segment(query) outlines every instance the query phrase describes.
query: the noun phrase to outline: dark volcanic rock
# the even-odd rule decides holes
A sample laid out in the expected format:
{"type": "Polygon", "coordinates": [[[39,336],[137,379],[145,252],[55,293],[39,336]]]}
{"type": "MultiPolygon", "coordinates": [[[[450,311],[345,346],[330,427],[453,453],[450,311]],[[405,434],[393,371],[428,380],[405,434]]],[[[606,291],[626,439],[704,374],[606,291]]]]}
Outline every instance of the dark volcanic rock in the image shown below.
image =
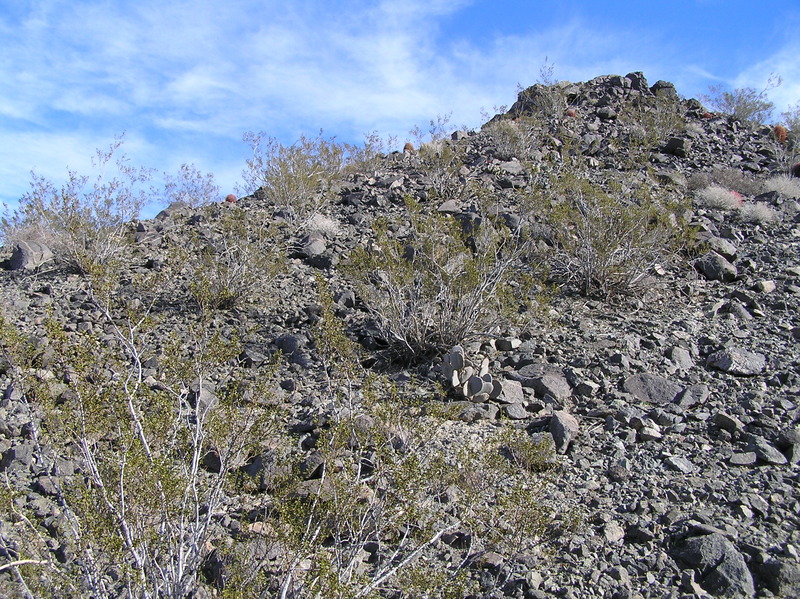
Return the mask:
{"type": "Polygon", "coordinates": [[[714,353],[708,356],[707,363],[710,367],[738,376],[750,376],[759,374],[766,368],[766,357],[762,354],[757,352],[753,352],[737,347],[730,347],[714,353]]]}
{"type": "Polygon", "coordinates": [[[703,588],[716,596],[729,597],[750,597],[755,595],[755,589],[752,576],[742,555],[728,539],[721,534],[716,533],[704,536],[689,538],[675,552],[676,557],[689,567],[697,571],[701,578],[700,583],[703,588]]]}
{"type": "Polygon", "coordinates": [[[647,373],[640,373],[629,377],[625,380],[623,386],[624,390],[632,395],[638,400],[647,403],[658,405],[665,405],[673,402],[679,394],[683,391],[683,387],[678,384],[658,375],[647,373]]]}

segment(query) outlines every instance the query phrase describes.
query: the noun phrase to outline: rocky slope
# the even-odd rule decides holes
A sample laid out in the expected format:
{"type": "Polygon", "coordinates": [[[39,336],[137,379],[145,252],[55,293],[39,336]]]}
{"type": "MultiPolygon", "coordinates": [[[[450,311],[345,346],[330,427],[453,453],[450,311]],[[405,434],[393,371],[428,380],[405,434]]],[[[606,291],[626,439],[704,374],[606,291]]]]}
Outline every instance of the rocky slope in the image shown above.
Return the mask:
{"type": "MultiPolygon", "coordinates": [[[[553,438],[559,457],[542,499],[560,518],[573,520],[515,555],[495,551],[489,542],[475,544],[466,571],[480,585],[474,596],[552,597],[800,596],[800,200],[789,185],[770,191],[769,178],[786,171],[788,150],[774,139],[771,129],[708,113],[696,100],[679,100],[673,86],[661,81],[650,87],[641,73],[524,90],[512,108],[477,132],[459,132],[440,144],[458,149],[459,167],[455,171],[428,169],[414,153],[394,153],[340,182],[323,224],[295,238],[282,273],[252,287],[250,301],[219,313],[206,325],[226,335],[234,330],[243,343],[236,365],[256,373],[281,349],[282,357],[273,379],[281,413],[281,432],[297,449],[296,460],[313,459],[314,441],[332,413],[316,331],[321,311],[316,278],[327,282],[348,335],[362,347],[362,364],[392,379],[402,393],[419,398],[422,416],[441,403],[450,411],[428,431],[430,445],[446,452],[466,437],[480,443],[507,427],[553,438]],[[532,323],[514,323],[463,345],[466,355],[478,362],[484,357],[503,394],[480,403],[461,401],[441,394],[442,356],[410,366],[388,365],[379,358],[385,342],[341,268],[352,250],[376,238],[371,226],[380,216],[405,222],[403,198],[410,194],[425,207],[467,221],[476,218],[473,205],[441,191],[473,181],[492,191],[508,221],[520,218],[519,193],[552,185],[547,173],[570,160],[580,164],[585,177],[602,187],[614,182],[692,204],[689,218],[702,245],[682,259],[653,267],[632,293],[606,298],[583,297],[564,287],[532,323]],[[743,209],[724,209],[702,201],[701,191],[713,185],[735,191],[743,209]],[[536,132],[523,140],[503,138],[497,124],[510,121],[536,132]],[[668,98],[673,109],[640,108],[640,98],[668,98]],[[258,297],[270,297],[269,308],[259,305],[258,297]]],[[[6,248],[9,258],[0,276],[0,294],[5,318],[46,347],[44,323],[55,318],[68,334],[108,333],[107,320],[86,291],[83,277],[54,265],[35,243],[26,248],[6,248]]],[[[5,394],[0,407],[0,449],[8,486],[23,493],[23,503],[46,523],[58,518],[60,504],[51,479],[82,467],[67,454],[59,471],[38,456],[31,430],[41,421],[34,404],[23,401],[7,364],[0,377],[5,394]]],[[[169,260],[166,248],[186,244],[193,235],[207,235],[226,213],[242,209],[252,221],[279,218],[259,193],[236,201],[202,208],[172,205],[151,221],[137,222],[123,280],[156,271],[169,260]]],[[[158,378],[169,334],[188,340],[197,313],[185,296],[189,275],[178,270],[165,283],[153,359],[145,364],[146,375],[158,378]]],[[[228,496],[217,537],[237,535],[266,500],[259,493],[228,496]]],[[[20,559],[18,525],[1,522],[0,560],[20,559]]],[[[214,560],[207,560],[205,593],[214,593],[214,560]]],[[[429,560],[442,559],[441,541],[425,549],[429,560]]],[[[12,585],[12,568],[0,573],[12,585]]]]}

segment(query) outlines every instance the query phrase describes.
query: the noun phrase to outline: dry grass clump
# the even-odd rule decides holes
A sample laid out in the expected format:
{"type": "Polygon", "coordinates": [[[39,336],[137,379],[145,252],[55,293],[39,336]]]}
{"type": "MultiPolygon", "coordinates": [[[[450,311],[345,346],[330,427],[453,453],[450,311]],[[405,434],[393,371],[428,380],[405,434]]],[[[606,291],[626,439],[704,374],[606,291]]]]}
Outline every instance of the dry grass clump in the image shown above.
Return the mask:
{"type": "Polygon", "coordinates": [[[307,226],[307,230],[311,233],[317,233],[330,238],[335,237],[340,231],[340,222],[323,214],[315,214],[310,219],[307,226]]]}
{"type": "Polygon", "coordinates": [[[740,207],[739,214],[741,219],[747,222],[754,223],[769,224],[778,222],[780,220],[777,212],[764,203],[759,202],[754,204],[746,204],[740,207]]]}
{"type": "Polygon", "coordinates": [[[759,195],[762,191],[762,183],[754,177],[738,169],[730,167],[716,167],[709,171],[695,174],[690,177],[689,182],[689,190],[695,190],[702,189],[712,185],[716,185],[729,190],[735,191],[743,195],[752,196],[759,195]]]}
{"type": "Polygon", "coordinates": [[[726,210],[733,210],[738,208],[742,205],[743,199],[739,193],[718,185],[711,185],[696,192],[696,196],[700,204],[706,207],[710,208],[726,210]]]}
{"type": "Polygon", "coordinates": [[[787,198],[800,198],[800,182],[795,178],[790,177],[786,175],[779,175],[772,177],[764,182],[764,191],[775,191],[787,198]]]}

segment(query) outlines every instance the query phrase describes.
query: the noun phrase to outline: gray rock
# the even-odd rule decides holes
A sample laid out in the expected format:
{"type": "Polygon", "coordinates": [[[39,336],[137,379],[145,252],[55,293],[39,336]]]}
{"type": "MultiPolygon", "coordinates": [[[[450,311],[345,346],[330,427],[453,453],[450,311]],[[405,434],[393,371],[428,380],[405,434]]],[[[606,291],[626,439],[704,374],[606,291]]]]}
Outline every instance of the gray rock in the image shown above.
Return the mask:
{"type": "Polygon", "coordinates": [[[707,365],[718,370],[739,376],[750,376],[760,374],[766,368],[766,358],[763,354],[749,351],[739,347],[730,347],[714,353],[708,356],[707,361],[707,365]]]}
{"type": "Polygon", "coordinates": [[[659,405],[665,405],[673,402],[681,391],[683,391],[683,387],[676,383],[668,380],[661,376],[649,373],[640,373],[628,377],[624,382],[623,386],[624,390],[632,395],[639,401],[659,405]]]}
{"type": "Polygon", "coordinates": [[[714,235],[709,232],[700,232],[697,237],[697,241],[705,246],[710,250],[715,252],[731,262],[737,257],[737,249],[735,245],[729,241],[714,235]]]}
{"type": "Polygon", "coordinates": [[[496,419],[499,412],[499,407],[491,403],[454,402],[465,407],[459,414],[459,420],[466,422],[473,422],[481,420],[492,420],[496,419]]]}
{"type": "Polygon", "coordinates": [[[503,406],[503,413],[509,418],[513,420],[521,420],[529,417],[530,415],[527,411],[522,403],[511,403],[503,406]]]}
{"type": "Polygon", "coordinates": [[[571,388],[563,374],[546,374],[539,378],[533,380],[533,388],[537,394],[542,396],[549,395],[559,401],[563,401],[571,396],[571,388]]]}
{"type": "Polygon", "coordinates": [[[696,570],[700,577],[700,584],[707,591],[717,596],[730,597],[750,597],[755,595],[755,589],[752,576],[743,557],[730,540],[720,533],[715,533],[704,536],[688,538],[676,553],[677,557],[688,566],[696,570]]]}
{"type": "Polygon", "coordinates": [[[575,417],[563,411],[555,411],[551,419],[549,429],[553,439],[555,447],[558,453],[562,454],[566,453],[569,445],[577,436],[579,432],[579,425],[575,417]]]}
{"type": "Polygon", "coordinates": [[[754,466],[757,462],[757,457],[755,452],[741,452],[732,454],[729,459],[729,463],[734,466],[754,466]]]}
{"type": "Polygon", "coordinates": [[[516,403],[521,403],[524,399],[524,394],[522,385],[519,381],[509,380],[505,380],[500,382],[502,389],[502,393],[501,397],[503,401],[513,404],[516,403]]]}
{"type": "Polygon", "coordinates": [[[17,242],[14,246],[10,262],[11,270],[29,270],[34,269],[46,263],[55,256],[48,246],[33,240],[24,240],[17,242]]]}
{"type": "Polygon", "coordinates": [[[695,405],[704,403],[707,399],[710,393],[709,388],[704,384],[697,384],[686,388],[676,396],[674,403],[684,409],[686,409],[695,405]]]}
{"type": "Polygon", "coordinates": [[[719,427],[731,433],[740,432],[744,431],[744,425],[738,418],[721,411],[714,416],[714,423],[719,427]]]}
{"type": "Polygon", "coordinates": [[[541,396],[549,395],[559,401],[562,401],[570,397],[572,390],[562,369],[558,367],[548,364],[528,364],[519,369],[518,371],[509,373],[508,377],[521,383],[523,387],[533,388],[536,393],[541,396]]]}
{"type": "Polygon", "coordinates": [[[674,137],[669,139],[663,149],[666,153],[685,158],[691,150],[692,145],[690,139],[674,137]]]}
{"type": "Polygon", "coordinates": [[[788,461],[784,455],[779,450],[773,446],[762,437],[757,436],[753,436],[748,445],[748,449],[755,453],[758,458],[764,462],[773,465],[785,465],[788,461]]]}
{"type": "Polygon", "coordinates": [[[665,463],[668,467],[676,471],[686,474],[693,472],[696,468],[688,459],[680,456],[671,456],[665,459],[665,463]]]}
{"type": "Polygon", "coordinates": [[[694,367],[694,362],[689,351],[685,348],[676,346],[671,349],[669,353],[669,358],[682,370],[689,370],[694,367]]]}
{"type": "Polygon", "coordinates": [[[709,251],[695,261],[695,267],[706,279],[724,282],[730,282],[736,279],[738,275],[737,268],[721,255],[714,251],[709,251]]]}
{"type": "Polygon", "coordinates": [[[765,562],[758,567],[758,573],[765,584],[773,593],[781,597],[796,597],[800,596],[800,565],[795,561],[774,558],[765,562]]]}

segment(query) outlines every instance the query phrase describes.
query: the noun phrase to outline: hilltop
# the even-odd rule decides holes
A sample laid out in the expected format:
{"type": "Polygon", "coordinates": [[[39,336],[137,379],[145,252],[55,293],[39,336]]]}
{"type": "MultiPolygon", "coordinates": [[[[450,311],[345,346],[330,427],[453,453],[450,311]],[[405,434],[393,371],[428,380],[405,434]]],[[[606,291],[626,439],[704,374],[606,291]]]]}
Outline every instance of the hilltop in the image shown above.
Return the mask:
{"type": "Polygon", "coordinates": [[[254,137],[253,194],[220,202],[174,202],[151,220],[128,221],[117,210],[131,199],[114,186],[102,187],[105,211],[77,206],[43,184],[42,203],[8,233],[0,284],[3,355],[0,365],[0,466],[6,483],[0,497],[0,589],[9,596],[330,597],[788,597],[800,594],[800,179],[792,177],[798,133],[709,111],[698,100],[681,98],[672,84],[631,73],[522,89],[515,104],[475,131],[444,132],[440,124],[403,151],[345,148],[328,139],[305,139],[289,149],[254,137]]]}

